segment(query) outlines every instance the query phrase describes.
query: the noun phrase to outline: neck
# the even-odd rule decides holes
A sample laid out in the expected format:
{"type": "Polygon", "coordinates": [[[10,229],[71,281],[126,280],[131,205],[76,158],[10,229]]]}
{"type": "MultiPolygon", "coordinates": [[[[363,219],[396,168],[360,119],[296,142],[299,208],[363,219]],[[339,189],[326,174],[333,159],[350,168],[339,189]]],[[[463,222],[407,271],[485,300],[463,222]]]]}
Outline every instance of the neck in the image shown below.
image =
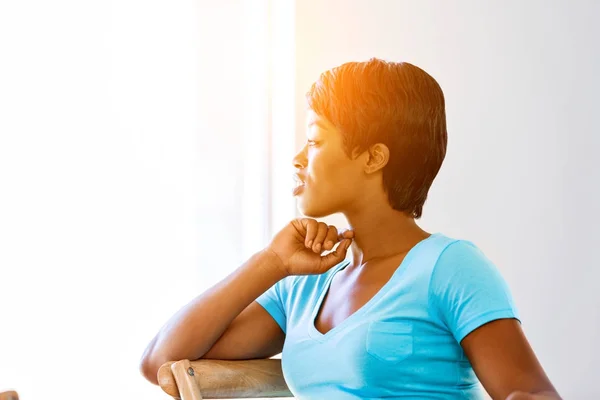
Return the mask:
{"type": "Polygon", "coordinates": [[[354,241],[351,247],[352,259],[352,266],[357,267],[373,260],[380,260],[400,255],[407,252],[416,244],[431,235],[417,225],[415,219],[402,212],[392,209],[386,199],[384,204],[370,203],[370,205],[358,207],[355,212],[343,212],[354,234],[354,241]]]}

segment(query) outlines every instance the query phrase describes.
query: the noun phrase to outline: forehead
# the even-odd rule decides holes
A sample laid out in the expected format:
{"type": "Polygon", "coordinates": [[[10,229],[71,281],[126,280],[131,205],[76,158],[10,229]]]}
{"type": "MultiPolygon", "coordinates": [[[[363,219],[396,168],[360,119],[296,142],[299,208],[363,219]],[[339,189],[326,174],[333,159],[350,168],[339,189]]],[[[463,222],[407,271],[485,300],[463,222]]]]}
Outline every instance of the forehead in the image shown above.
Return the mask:
{"type": "Polygon", "coordinates": [[[306,125],[309,129],[315,126],[321,129],[326,131],[330,131],[334,129],[331,123],[326,119],[320,116],[312,110],[308,109],[306,120],[306,125]]]}

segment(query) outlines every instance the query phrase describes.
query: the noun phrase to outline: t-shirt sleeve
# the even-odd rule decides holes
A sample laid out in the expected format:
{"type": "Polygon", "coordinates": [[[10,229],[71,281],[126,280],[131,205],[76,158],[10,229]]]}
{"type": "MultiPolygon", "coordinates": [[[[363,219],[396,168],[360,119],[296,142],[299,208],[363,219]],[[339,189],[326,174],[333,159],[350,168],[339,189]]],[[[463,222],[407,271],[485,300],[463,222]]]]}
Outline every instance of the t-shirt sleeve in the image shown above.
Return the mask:
{"type": "Polygon", "coordinates": [[[289,276],[279,281],[256,299],[257,302],[268,312],[281,328],[284,333],[286,333],[286,323],[287,319],[286,304],[288,304],[287,298],[295,276],[289,276]]]}
{"type": "Polygon", "coordinates": [[[461,240],[452,243],[441,254],[433,270],[429,290],[429,300],[440,317],[450,329],[459,344],[465,336],[482,325],[497,319],[514,318],[520,321],[512,296],[506,282],[495,265],[471,242],[461,240]]]}

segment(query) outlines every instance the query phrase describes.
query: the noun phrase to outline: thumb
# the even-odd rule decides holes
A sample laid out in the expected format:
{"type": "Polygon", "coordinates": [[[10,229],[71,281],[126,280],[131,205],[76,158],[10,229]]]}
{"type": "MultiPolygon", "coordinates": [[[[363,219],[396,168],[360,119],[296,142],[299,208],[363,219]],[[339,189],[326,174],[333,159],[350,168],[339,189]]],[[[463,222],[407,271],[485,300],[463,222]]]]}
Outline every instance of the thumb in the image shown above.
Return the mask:
{"type": "Polygon", "coordinates": [[[347,250],[350,245],[352,241],[351,239],[345,239],[340,242],[335,251],[331,252],[328,254],[320,258],[320,262],[319,269],[324,271],[328,270],[337,264],[344,260],[347,250]]]}
{"type": "Polygon", "coordinates": [[[345,239],[350,239],[354,238],[354,231],[351,229],[344,229],[338,233],[338,241],[341,241],[345,239]]]}

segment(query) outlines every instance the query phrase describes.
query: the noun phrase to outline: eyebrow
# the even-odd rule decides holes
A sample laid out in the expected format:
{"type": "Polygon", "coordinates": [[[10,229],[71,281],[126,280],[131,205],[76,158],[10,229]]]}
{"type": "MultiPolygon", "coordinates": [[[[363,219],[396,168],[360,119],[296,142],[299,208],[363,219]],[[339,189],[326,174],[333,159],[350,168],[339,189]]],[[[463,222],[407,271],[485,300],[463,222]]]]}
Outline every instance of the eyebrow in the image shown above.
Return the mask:
{"type": "Polygon", "coordinates": [[[324,130],[326,130],[328,129],[324,124],[322,121],[316,120],[312,120],[314,121],[309,122],[308,127],[309,128],[315,125],[324,130]]]}

